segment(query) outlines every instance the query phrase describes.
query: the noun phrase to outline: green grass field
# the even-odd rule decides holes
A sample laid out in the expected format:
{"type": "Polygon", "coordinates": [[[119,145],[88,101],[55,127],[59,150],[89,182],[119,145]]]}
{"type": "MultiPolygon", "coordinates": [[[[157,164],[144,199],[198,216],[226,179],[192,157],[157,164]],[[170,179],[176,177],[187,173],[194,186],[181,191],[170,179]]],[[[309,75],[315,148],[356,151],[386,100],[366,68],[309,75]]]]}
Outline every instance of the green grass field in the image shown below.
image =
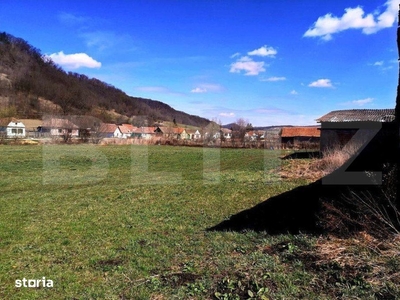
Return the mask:
{"type": "Polygon", "coordinates": [[[0,299],[301,299],[336,299],[335,289],[339,289],[344,296],[374,297],[376,291],[361,278],[352,283],[344,277],[342,286],[324,286],[317,273],[308,270],[296,254],[314,248],[317,238],[305,235],[293,236],[288,235],[270,236],[265,233],[247,232],[215,232],[206,230],[232,215],[306,182],[302,181],[282,181],[276,172],[281,163],[281,151],[238,149],[211,149],[162,146],[126,146],[46,145],[42,146],[0,146],[0,210],[0,299]],[[54,284],[52,288],[15,287],[16,280],[44,278],[52,280],[54,284]],[[283,244],[286,250],[272,254],[268,249],[283,244]]]}

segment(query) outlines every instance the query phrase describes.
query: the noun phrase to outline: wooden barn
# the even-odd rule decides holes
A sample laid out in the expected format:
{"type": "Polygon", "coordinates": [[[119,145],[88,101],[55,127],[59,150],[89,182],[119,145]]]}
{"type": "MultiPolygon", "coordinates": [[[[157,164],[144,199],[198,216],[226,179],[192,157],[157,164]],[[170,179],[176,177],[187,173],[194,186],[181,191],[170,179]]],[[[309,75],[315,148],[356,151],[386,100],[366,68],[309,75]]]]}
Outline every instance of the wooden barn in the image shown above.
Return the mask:
{"type": "Polygon", "coordinates": [[[316,120],[317,122],[321,124],[321,136],[320,149],[322,153],[337,148],[342,148],[346,145],[350,147],[358,147],[362,144],[374,144],[391,143],[387,138],[393,128],[393,123],[395,116],[395,109],[353,109],[351,110],[342,110],[332,111],[316,120]]]}
{"type": "Polygon", "coordinates": [[[316,126],[306,126],[300,127],[295,126],[291,127],[283,127],[280,134],[282,147],[285,148],[315,148],[319,146],[320,138],[320,128],[316,126]]]}

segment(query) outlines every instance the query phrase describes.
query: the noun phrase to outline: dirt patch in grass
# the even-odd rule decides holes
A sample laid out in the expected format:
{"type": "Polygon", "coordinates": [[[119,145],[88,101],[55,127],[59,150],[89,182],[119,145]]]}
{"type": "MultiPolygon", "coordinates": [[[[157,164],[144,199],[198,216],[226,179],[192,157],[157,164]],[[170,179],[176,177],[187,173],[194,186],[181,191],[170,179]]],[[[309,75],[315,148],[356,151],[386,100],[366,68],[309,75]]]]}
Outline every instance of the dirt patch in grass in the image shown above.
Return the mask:
{"type": "Polygon", "coordinates": [[[112,258],[114,259],[110,259],[100,260],[96,261],[93,265],[95,269],[98,269],[104,271],[108,271],[117,267],[123,264],[124,262],[124,260],[119,258],[112,258]]]}
{"type": "Polygon", "coordinates": [[[173,274],[168,274],[160,276],[160,280],[166,285],[171,286],[169,287],[176,288],[182,286],[188,283],[192,283],[194,282],[202,276],[196,274],[190,273],[171,273],[173,274]]]}

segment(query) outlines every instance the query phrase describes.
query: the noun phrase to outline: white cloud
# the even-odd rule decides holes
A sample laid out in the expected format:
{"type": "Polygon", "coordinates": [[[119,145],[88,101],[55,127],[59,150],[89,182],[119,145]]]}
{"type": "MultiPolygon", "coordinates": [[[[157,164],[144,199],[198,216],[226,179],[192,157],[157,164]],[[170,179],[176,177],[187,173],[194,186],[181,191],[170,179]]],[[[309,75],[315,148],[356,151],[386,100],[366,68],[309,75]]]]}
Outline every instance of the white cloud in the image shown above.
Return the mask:
{"type": "Polygon", "coordinates": [[[369,98],[371,97],[363,99],[356,100],[340,103],[342,105],[354,107],[354,106],[358,106],[360,107],[373,102],[374,100],[374,98],[369,98]]]}
{"type": "Polygon", "coordinates": [[[229,118],[235,117],[235,113],[232,112],[228,113],[223,112],[218,114],[220,115],[218,116],[227,117],[231,117],[229,118]]]}
{"type": "Polygon", "coordinates": [[[261,79],[261,81],[273,82],[280,81],[285,81],[286,79],[286,77],[268,77],[270,78],[261,79]]]}
{"type": "Polygon", "coordinates": [[[58,15],[59,22],[69,25],[79,25],[84,23],[89,20],[88,19],[88,18],[80,16],[77,16],[70,13],[63,12],[58,15]]]}
{"type": "Polygon", "coordinates": [[[230,58],[234,58],[241,55],[239,54],[241,53],[238,52],[234,53],[234,54],[230,56],[230,58]]]}
{"type": "Polygon", "coordinates": [[[221,85],[217,84],[203,83],[204,84],[200,84],[195,88],[190,91],[193,93],[197,93],[214,92],[219,92],[223,90],[224,89],[221,85]]]}
{"type": "Polygon", "coordinates": [[[382,13],[369,14],[365,15],[363,8],[359,6],[355,8],[346,8],[344,14],[340,17],[333,16],[330,12],[324,16],[319,17],[312,27],[307,30],[304,35],[306,37],[320,37],[325,40],[331,40],[333,34],[350,29],[360,29],[365,34],[370,34],[378,32],[379,30],[393,26],[397,16],[398,8],[398,0],[390,0],[384,4],[387,6],[386,10],[382,13]]]}
{"type": "Polygon", "coordinates": [[[374,99],[372,98],[364,98],[366,99],[355,100],[350,103],[357,105],[358,106],[362,106],[369,103],[373,102],[374,99]]]}
{"type": "Polygon", "coordinates": [[[258,49],[248,52],[248,55],[253,56],[266,56],[273,57],[277,54],[277,50],[276,50],[272,47],[268,47],[266,44],[258,49]]]}
{"type": "Polygon", "coordinates": [[[104,50],[114,49],[114,55],[116,51],[133,51],[137,50],[137,46],[135,41],[133,39],[129,34],[117,33],[110,31],[96,31],[92,32],[86,32],[79,35],[85,42],[87,47],[96,49],[100,51],[106,51],[104,50]]]}
{"type": "Polygon", "coordinates": [[[378,61],[373,64],[375,66],[382,66],[384,62],[382,61],[378,61]]]}
{"type": "Polygon", "coordinates": [[[299,93],[295,90],[293,90],[289,93],[292,95],[296,95],[299,93]]]}
{"type": "Polygon", "coordinates": [[[235,73],[239,73],[244,70],[245,74],[245,75],[252,76],[257,75],[262,72],[266,72],[264,67],[265,63],[263,62],[258,62],[254,61],[249,57],[248,56],[244,56],[239,59],[234,63],[231,64],[231,67],[230,72],[235,73]]]}
{"type": "Polygon", "coordinates": [[[91,57],[86,54],[87,53],[64,54],[64,51],[59,51],[61,52],[50,54],[48,57],[55,63],[59,65],[68,69],[77,69],[82,67],[93,68],[99,68],[101,67],[101,63],[95,60],[91,57]]]}
{"type": "Polygon", "coordinates": [[[197,87],[193,89],[190,91],[193,93],[204,93],[208,91],[204,88],[197,87]]]}
{"type": "Polygon", "coordinates": [[[308,85],[310,87],[315,87],[328,88],[333,87],[333,86],[330,79],[319,79],[313,82],[308,85]]]}

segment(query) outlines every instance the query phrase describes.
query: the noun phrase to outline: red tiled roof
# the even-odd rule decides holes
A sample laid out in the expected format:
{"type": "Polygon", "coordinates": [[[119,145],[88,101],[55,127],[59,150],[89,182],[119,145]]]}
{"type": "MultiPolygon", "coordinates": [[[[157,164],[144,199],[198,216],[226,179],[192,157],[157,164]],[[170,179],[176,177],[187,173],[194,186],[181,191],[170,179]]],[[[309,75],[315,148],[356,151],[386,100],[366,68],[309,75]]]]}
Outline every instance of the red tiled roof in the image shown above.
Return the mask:
{"type": "Polygon", "coordinates": [[[122,134],[128,134],[133,133],[136,127],[132,126],[134,125],[128,124],[122,124],[118,126],[122,134]]]}
{"type": "Polygon", "coordinates": [[[307,137],[320,137],[320,128],[318,127],[282,127],[281,137],[296,137],[294,136],[300,137],[298,136],[307,137]]]}
{"type": "Polygon", "coordinates": [[[100,126],[99,130],[98,131],[102,133],[114,133],[117,128],[118,128],[116,124],[106,123],[102,123],[100,126]]]}
{"type": "Polygon", "coordinates": [[[162,132],[166,134],[180,134],[185,130],[184,128],[176,127],[170,127],[162,126],[164,127],[159,127],[162,132]]]}
{"type": "Polygon", "coordinates": [[[184,128],[178,128],[180,127],[176,128],[173,128],[173,132],[177,134],[181,134],[184,130],[184,128]]]}
{"type": "Polygon", "coordinates": [[[140,133],[150,134],[154,134],[156,129],[158,128],[156,127],[139,127],[135,128],[133,132],[136,133],[138,133],[142,134],[140,133]]]}
{"type": "Polygon", "coordinates": [[[395,117],[395,109],[353,109],[351,110],[342,110],[332,111],[316,120],[318,123],[325,122],[346,122],[363,121],[386,122],[392,122],[395,117]]]}

